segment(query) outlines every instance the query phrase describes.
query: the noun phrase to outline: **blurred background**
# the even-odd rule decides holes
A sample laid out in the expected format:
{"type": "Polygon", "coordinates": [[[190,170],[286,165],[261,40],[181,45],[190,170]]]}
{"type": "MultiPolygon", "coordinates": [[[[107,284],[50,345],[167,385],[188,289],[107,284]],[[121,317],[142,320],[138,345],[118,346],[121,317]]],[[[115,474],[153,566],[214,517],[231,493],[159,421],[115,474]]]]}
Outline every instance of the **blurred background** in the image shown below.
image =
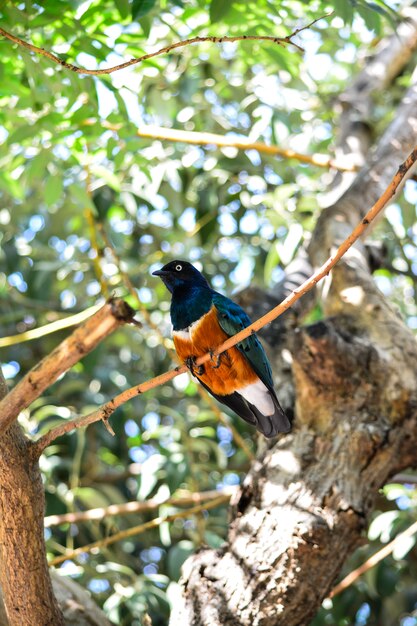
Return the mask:
{"type": "MultiPolygon", "coordinates": [[[[384,38],[395,31],[398,14],[405,4],[346,0],[304,2],[189,0],[61,0],[43,5],[31,2],[0,3],[1,27],[77,65],[93,69],[108,67],[188,37],[256,34],[284,37],[324,14],[335,12],[293,39],[304,51],[263,41],[191,45],[109,75],[81,76],[4,39],[0,39],[0,358],[10,386],[67,336],[78,314],[114,295],[124,297],[136,310],[143,327],[128,326],[117,331],[50,388],[20,418],[25,431],[35,438],[61,421],[90,411],[117,393],[169,369],[175,362],[170,338],[169,293],[151,272],[174,258],[188,259],[202,269],[214,288],[230,296],[251,284],[273,292],[298,250],[308,240],[334,177],[334,171],[294,158],[283,158],[257,150],[180,142],[141,136],[149,125],[185,131],[217,133],[231,142],[247,139],[310,155],[318,153],[334,158],[343,107],[339,98],[384,38]]],[[[115,438],[99,423],[56,440],[41,458],[47,505],[46,538],[51,559],[120,530],[183,511],[216,492],[229,496],[246,475],[257,446],[257,435],[250,427],[200,394],[187,374],[122,406],[111,419],[115,438]],[[101,516],[98,520],[61,521],[60,515],[134,501],[152,502],[146,511],[101,516]]],[[[214,509],[156,524],[154,528],[59,565],[59,572],[80,582],[116,624],[139,626],[147,612],[155,626],[166,625],[183,561],[201,545],[221,546],[228,528],[227,503],[214,509]]],[[[394,552],[332,601],[327,600],[313,625],[417,625],[417,593],[415,536],[399,542],[394,552]]],[[[417,181],[409,180],[400,199],[387,210],[370,237],[384,246],[384,263],[375,272],[375,280],[412,329],[417,329],[417,181]]],[[[347,573],[412,523],[417,513],[417,476],[409,475],[382,490],[367,540],[344,567],[347,573]]],[[[367,121],[375,141],[386,127],[413,75],[415,54],[390,87],[373,93],[373,108],[367,121]]],[[[319,304],[306,321],[321,318],[319,304]]]]}

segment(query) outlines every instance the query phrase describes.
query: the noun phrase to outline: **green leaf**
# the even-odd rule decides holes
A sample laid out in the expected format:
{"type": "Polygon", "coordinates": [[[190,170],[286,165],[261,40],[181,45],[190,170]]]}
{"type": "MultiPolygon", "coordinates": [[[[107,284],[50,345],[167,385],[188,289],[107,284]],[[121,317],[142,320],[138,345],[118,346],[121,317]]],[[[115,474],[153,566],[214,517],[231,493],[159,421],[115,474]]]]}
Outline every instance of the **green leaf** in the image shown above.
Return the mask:
{"type": "Polygon", "coordinates": [[[352,3],[348,0],[334,0],[334,5],[335,13],[342,18],[346,25],[351,25],[353,20],[354,13],[352,3]]]}
{"type": "Polygon", "coordinates": [[[229,11],[231,7],[231,3],[230,0],[211,0],[209,11],[210,22],[213,23],[217,22],[223,18],[229,11]]]}
{"type": "Polygon", "coordinates": [[[378,34],[381,30],[381,18],[376,9],[381,9],[377,6],[375,10],[369,5],[363,6],[359,5],[357,8],[358,12],[363,19],[368,29],[378,34]]]}
{"type": "Polygon", "coordinates": [[[204,538],[206,543],[212,548],[217,549],[221,547],[225,542],[225,539],[212,531],[206,530],[204,534],[204,538]]]}
{"type": "Polygon", "coordinates": [[[12,133],[8,139],[8,143],[11,144],[16,143],[20,143],[24,140],[29,138],[33,138],[36,133],[36,131],[32,125],[19,126],[13,133],[12,133]]]}
{"type": "Polygon", "coordinates": [[[96,209],[91,197],[90,196],[82,185],[75,185],[71,187],[71,195],[73,195],[81,206],[84,208],[88,207],[93,209],[96,213],[96,209]]]}
{"type": "Polygon", "coordinates": [[[48,206],[52,206],[61,198],[63,190],[63,181],[61,175],[54,175],[56,176],[51,176],[47,179],[44,190],[44,197],[45,201],[48,206]]]}
{"type": "Polygon", "coordinates": [[[416,535],[408,536],[399,537],[396,542],[395,546],[392,553],[395,560],[402,560],[414,546],[416,542],[416,535]]]}
{"type": "Polygon", "coordinates": [[[138,20],[138,21],[141,27],[146,38],[148,38],[150,34],[152,23],[151,17],[147,15],[138,20]]]}
{"type": "Polygon", "coordinates": [[[122,20],[128,17],[129,13],[129,0],[115,0],[115,4],[122,20]]]}
{"type": "Polygon", "coordinates": [[[187,540],[182,540],[177,543],[169,550],[168,557],[168,570],[170,578],[177,581],[180,577],[181,573],[181,568],[186,559],[194,552],[194,546],[192,542],[187,540]]]}
{"type": "Polygon", "coordinates": [[[271,284],[272,272],[278,264],[280,259],[278,242],[274,242],[270,247],[269,251],[267,255],[264,267],[264,280],[267,286],[271,284]]]}
{"type": "Polygon", "coordinates": [[[150,12],[154,7],[156,3],[156,0],[134,0],[132,4],[132,20],[137,20],[141,18],[150,12]]]}

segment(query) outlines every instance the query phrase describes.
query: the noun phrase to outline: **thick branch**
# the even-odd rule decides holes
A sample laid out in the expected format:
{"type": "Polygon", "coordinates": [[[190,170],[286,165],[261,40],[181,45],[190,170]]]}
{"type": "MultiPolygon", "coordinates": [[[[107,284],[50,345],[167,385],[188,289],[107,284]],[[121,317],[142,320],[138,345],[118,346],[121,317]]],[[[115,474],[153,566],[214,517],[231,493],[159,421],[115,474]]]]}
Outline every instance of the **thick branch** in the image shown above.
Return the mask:
{"type": "Polygon", "coordinates": [[[292,40],[296,35],[305,30],[310,28],[320,20],[329,16],[325,15],[314,20],[305,26],[298,29],[286,37],[280,37],[257,35],[225,36],[220,37],[212,36],[202,37],[198,36],[174,43],[164,47],[154,52],[146,54],[109,68],[93,70],[80,67],[66,62],[56,55],[44,49],[29,43],[0,27],[0,34],[14,43],[34,53],[47,58],[53,62],[67,69],[79,74],[90,75],[104,75],[112,73],[140,63],[156,56],[169,53],[173,50],[185,47],[192,44],[205,42],[220,43],[242,41],[268,41],[283,46],[291,45],[302,52],[304,50],[292,40]]]}
{"type": "MultiPolygon", "coordinates": [[[[353,316],[317,324],[298,333],[293,353],[297,390],[296,422],[293,433],[283,438],[260,458],[247,477],[233,511],[227,546],[217,551],[203,550],[186,563],[184,574],[184,607],[176,606],[171,619],[172,626],[183,624],[203,626],[296,626],[309,623],[324,597],[330,590],[345,559],[357,545],[378,489],[403,464],[402,451],[408,438],[416,460],[416,371],[417,347],[411,333],[383,301],[369,283],[366,303],[357,329],[353,316]],[[380,333],[369,336],[366,332],[374,324],[380,333]],[[393,347],[388,342],[388,337],[393,339],[393,347]]],[[[348,278],[356,282],[356,274],[341,264],[334,271],[337,283],[349,285],[348,278]]]]}
{"type": "MultiPolygon", "coordinates": [[[[366,161],[366,157],[371,146],[375,95],[385,90],[405,67],[417,47],[417,7],[406,7],[401,12],[402,20],[392,35],[384,38],[379,42],[373,55],[366,60],[363,68],[345,90],[338,96],[336,104],[336,111],[340,113],[338,123],[337,142],[335,152],[339,159],[352,165],[363,167],[366,161]]],[[[354,181],[354,176],[337,174],[331,185],[332,189],[330,193],[326,193],[326,205],[333,203],[350,185],[354,181]]]]}
{"type": "Polygon", "coordinates": [[[0,403],[0,432],[8,428],[22,410],[27,407],[58,379],[60,375],[66,371],[92,350],[106,337],[122,324],[132,320],[133,311],[123,300],[111,300],[79,327],[26,375],[7,395],[0,403]]]}
{"type": "MultiPolygon", "coordinates": [[[[207,354],[201,357],[196,361],[196,366],[205,363],[221,354],[274,320],[325,277],[364,232],[369,225],[392,198],[401,182],[417,161],[417,146],[405,161],[401,164],[391,182],[377,201],[338,249],[315,273],[280,304],[240,332],[231,337],[215,349],[211,354],[207,354]]],[[[123,392],[89,415],[79,417],[58,426],[47,433],[34,444],[35,453],[39,455],[54,439],[77,428],[83,427],[100,420],[108,420],[111,414],[121,405],[134,397],[169,381],[180,374],[186,372],[187,368],[183,365],[123,392]]]]}
{"type": "MultiPolygon", "coordinates": [[[[296,387],[294,431],[271,445],[251,468],[234,508],[226,546],[218,550],[202,550],[183,565],[182,602],[177,602],[171,617],[170,626],[296,626],[308,624],[332,587],[344,561],[358,544],[378,489],[390,476],[417,462],[417,371],[417,347],[415,338],[373,283],[360,242],[357,242],[331,274],[324,297],[325,311],[331,318],[293,333],[292,364],[296,387]]],[[[359,220],[367,219],[365,211],[381,193],[398,162],[410,150],[417,131],[417,87],[408,90],[393,120],[368,163],[350,189],[336,205],[324,211],[316,226],[310,250],[312,261],[318,266],[359,220]]]]}
{"type": "Polygon", "coordinates": [[[338,98],[343,107],[349,107],[351,111],[350,116],[355,115],[364,120],[368,119],[372,112],[372,98],[376,92],[386,89],[399,74],[409,61],[417,47],[417,7],[410,6],[402,9],[401,14],[402,19],[391,36],[383,38],[378,44],[374,53],[366,62],[361,72],[357,75],[348,88],[338,98]]]}
{"type": "MultiPolygon", "coordinates": [[[[15,422],[0,438],[0,581],[8,618],[9,626],[63,626],[64,622],[53,593],[47,565],[43,531],[44,505],[44,491],[38,465],[29,458],[29,443],[24,436],[19,425],[15,422]]],[[[7,388],[0,369],[0,399],[5,395],[7,388]]]]}
{"type": "MultiPolygon", "coordinates": [[[[309,250],[310,257],[315,264],[320,264],[334,246],[344,239],[354,224],[364,215],[366,208],[374,202],[386,185],[396,167],[396,162],[402,160],[415,143],[415,138],[417,134],[417,83],[415,82],[406,92],[400,105],[396,111],[394,119],[381,138],[376,149],[369,158],[364,168],[359,172],[351,186],[335,204],[325,209],[321,214],[315,228],[309,250]]],[[[413,172],[415,168],[410,168],[409,177],[413,172]]],[[[398,191],[402,188],[400,184],[398,191]]]]}

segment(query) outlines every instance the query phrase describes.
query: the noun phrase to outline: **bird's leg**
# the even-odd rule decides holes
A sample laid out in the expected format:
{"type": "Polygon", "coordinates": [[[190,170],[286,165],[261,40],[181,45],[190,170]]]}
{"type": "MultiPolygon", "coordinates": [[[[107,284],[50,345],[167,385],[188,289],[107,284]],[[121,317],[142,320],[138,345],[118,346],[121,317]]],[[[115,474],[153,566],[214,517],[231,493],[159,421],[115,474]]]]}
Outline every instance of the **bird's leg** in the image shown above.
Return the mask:
{"type": "Polygon", "coordinates": [[[190,356],[185,359],[185,363],[192,375],[196,376],[200,376],[204,374],[205,370],[204,365],[196,365],[196,357],[194,356],[190,356]]]}
{"type": "Polygon", "coordinates": [[[211,361],[215,361],[215,363],[212,367],[213,369],[217,369],[219,368],[221,364],[221,360],[222,354],[216,355],[214,351],[210,349],[209,352],[211,360],[211,361]]]}

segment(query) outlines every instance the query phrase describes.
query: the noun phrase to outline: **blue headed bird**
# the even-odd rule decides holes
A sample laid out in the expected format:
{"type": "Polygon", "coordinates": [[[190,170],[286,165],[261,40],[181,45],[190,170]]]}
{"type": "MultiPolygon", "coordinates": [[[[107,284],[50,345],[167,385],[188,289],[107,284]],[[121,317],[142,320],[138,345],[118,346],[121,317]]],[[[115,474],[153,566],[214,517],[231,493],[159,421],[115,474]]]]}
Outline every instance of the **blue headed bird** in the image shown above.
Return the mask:
{"type": "Polygon", "coordinates": [[[181,260],[174,260],[152,274],[160,277],[172,295],[170,312],[173,329],[173,340],[178,356],[190,369],[192,373],[213,396],[270,439],[280,432],[289,432],[291,423],[279,404],[273,385],[271,368],[264,350],[257,337],[253,334],[217,357],[201,366],[196,366],[195,361],[198,357],[211,352],[228,338],[251,324],[251,320],[239,305],[212,289],[203,275],[191,263],[181,260]]]}

